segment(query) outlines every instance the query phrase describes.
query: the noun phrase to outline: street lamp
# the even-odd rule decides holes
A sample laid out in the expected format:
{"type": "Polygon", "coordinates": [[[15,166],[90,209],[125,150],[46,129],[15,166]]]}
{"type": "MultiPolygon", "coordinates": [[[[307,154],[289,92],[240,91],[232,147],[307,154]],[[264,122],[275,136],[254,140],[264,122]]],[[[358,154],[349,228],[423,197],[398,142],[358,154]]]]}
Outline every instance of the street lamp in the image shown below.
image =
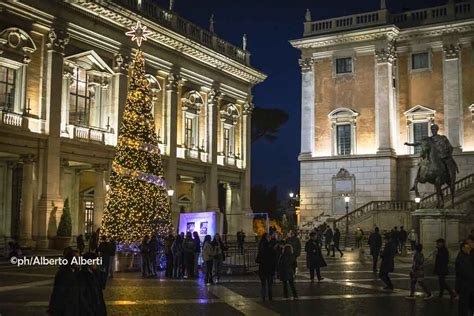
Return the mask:
{"type": "Polygon", "coordinates": [[[345,195],[344,197],[346,212],[346,222],[345,243],[345,247],[346,249],[349,248],[349,223],[348,219],[349,207],[350,197],[349,195],[345,195]]]}
{"type": "Polygon", "coordinates": [[[294,197],[294,193],[292,192],[291,193],[290,191],[289,196],[291,199],[294,197]]]}
{"type": "Polygon", "coordinates": [[[417,210],[420,206],[421,198],[418,196],[416,196],[414,200],[415,200],[417,210]]]}
{"type": "Polygon", "coordinates": [[[171,186],[167,191],[167,192],[169,199],[170,210],[172,210],[172,198],[174,194],[174,191],[171,186]]]}

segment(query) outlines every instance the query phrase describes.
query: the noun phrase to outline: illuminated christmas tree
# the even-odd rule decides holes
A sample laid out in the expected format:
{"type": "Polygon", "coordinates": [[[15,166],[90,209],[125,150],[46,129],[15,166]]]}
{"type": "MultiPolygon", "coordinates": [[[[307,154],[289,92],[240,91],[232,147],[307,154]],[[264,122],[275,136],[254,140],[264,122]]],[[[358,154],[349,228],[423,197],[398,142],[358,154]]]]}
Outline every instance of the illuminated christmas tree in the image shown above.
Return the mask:
{"type": "MultiPolygon", "coordinates": [[[[158,234],[164,236],[172,231],[170,207],[165,182],[163,176],[163,167],[152,112],[152,100],[149,82],[145,76],[145,62],[140,48],[135,55],[122,124],[119,131],[118,141],[112,167],[109,189],[107,193],[103,219],[100,234],[123,243],[131,243],[140,242],[144,236],[158,234]]],[[[146,40],[147,30],[138,22],[127,35],[132,35],[140,47],[142,40],[146,40]]]]}

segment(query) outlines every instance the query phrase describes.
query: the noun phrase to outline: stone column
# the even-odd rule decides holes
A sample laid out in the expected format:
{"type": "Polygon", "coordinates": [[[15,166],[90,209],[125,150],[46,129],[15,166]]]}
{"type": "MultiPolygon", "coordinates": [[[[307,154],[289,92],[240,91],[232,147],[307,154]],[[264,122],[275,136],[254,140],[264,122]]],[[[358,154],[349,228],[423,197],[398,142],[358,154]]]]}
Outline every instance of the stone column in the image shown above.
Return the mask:
{"type": "Polygon", "coordinates": [[[165,88],[166,98],[165,102],[166,114],[166,146],[168,153],[168,163],[166,171],[166,181],[168,188],[172,188],[175,190],[175,194],[171,197],[171,201],[173,224],[177,226],[177,220],[179,217],[179,210],[177,210],[176,196],[177,196],[177,152],[176,148],[177,146],[177,128],[178,88],[180,77],[174,73],[170,73],[167,78],[167,83],[165,88]]]}
{"type": "Polygon", "coordinates": [[[25,247],[32,246],[32,229],[33,207],[33,194],[34,186],[33,188],[34,174],[34,165],[35,157],[32,155],[26,155],[22,157],[23,164],[22,183],[21,199],[20,222],[20,245],[25,247]]]}
{"type": "Polygon", "coordinates": [[[111,111],[106,115],[110,116],[110,127],[113,128],[115,135],[118,136],[119,129],[121,125],[123,114],[124,109],[127,97],[127,93],[129,58],[121,54],[115,54],[114,59],[113,67],[114,73],[112,80],[112,90],[111,111]]]}
{"type": "Polygon", "coordinates": [[[240,185],[233,183],[229,184],[231,192],[230,200],[231,198],[230,207],[230,211],[227,212],[231,216],[227,217],[232,220],[229,223],[229,234],[235,235],[239,230],[243,228],[244,221],[247,216],[242,212],[241,202],[240,195],[241,194],[240,189],[240,185]]]}
{"type": "Polygon", "coordinates": [[[81,175],[83,171],[76,168],[74,178],[74,187],[73,191],[74,199],[74,204],[75,212],[71,209],[71,215],[76,218],[77,227],[73,227],[73,235],[84,234],[84,223],[85,219],[84,216],[83,207],[80,195],[80,189],[81,175]]]}
{"type": "MultiPolygon", "coordinates": [[[[53,28],[49,33],[49,38],[46,67],[47,67],[46,82],[46,120],[48,136],[47,143],[47,148],[45,152],[45,163],[43,177],[42,193],[39,205],[39,222],[37,247],[42,248],[48,247],[48,241],[47,237],[52,237],[56,235],[57,220],[50,218],[52,210],[62,210],[63,202],[60,195],[60,153],[61,107],[62,96],[60,92],[62,88],[64,53],[64,49],[69,40],[69,36],[65,31],[53,28]]],[[[52,214],[56,216],[60,216],[60,214],[52,214]]]]}
{"type": "Polygon", "coordinates": [[[455,151],[461,151],[463,142],[463,122],[462,111],[460,73],[461,69],[459,55],[460,46],[451,44],[444,46],[443,74],[444,116],[444,120],[445,134],[448,138],[455,151]]]}
{"type": "Polygon", "coordinates": [[[70,86],[73,82],[73,69],[70,67],[65,67],[63,74],[62,89],[61,115],[61,132],[66,132],[66,129],[69,124],[69,88],[70,86]]]}
{"type": "Polygon", "coordinates": [[[251,208],[251,114],[254,107],[252,103],[248,103],[244,105],[243,116],[244,146],[243,157],[244,161],[245,171],[241,178],[240,189],[241,213],[242,211],[241,223],[241,227],[238,229],[243,229],[247,236],[253,235],[253,217],[246,215],[253,212],[251,208]]]}
{"type": "Polygon", "coordinates": [[[194,181],[193,189],[194,191],[193,212],[201,212],[206,209],[203,205],[203,187],[204,179],[202,178],[195,178],[194,181]]]}
{"type": "Polygon", "coordinates": [[[101,225],[103,215],[105,198],[105,177],[106,167],[101,165],[95,167],[95,173],[96,171],[95,177],[94,200],[93,228],[95,232],[101,225]]]}
{"type": "Polygon", "coordinates": [[[218,114],[218,108],[221,96],[221,93],[217,90],[214,89],[209,92],[208,99],[208,126],[209,156],[211,164],[208,170],[206,178],[207,184],[207,211],[219,211],[218,198],[218,178],[217,155],[218,114]]]}
{"type": "Polygon", "coordinates": [[[315,126],[315,81],[313,60],[309,57],[304,59],[300,60],[300,64],[302,72],[302,101],[301,124],[301,155],[310,157],[313,155],[315,146],[315,136],[314,132],[315,126]]]}
{"type": "Polygon", "coordinates": [[[396,116],[393,87],[393,63],[395,58],[393,45],[390,43],[375,52],[376,59],[375,72],[375,105],[377,153],[386,154],[391,154],[395,153],[394,149],[396,140],[396,135],[393,134],[395,130],[397,120],[396,116]]]}

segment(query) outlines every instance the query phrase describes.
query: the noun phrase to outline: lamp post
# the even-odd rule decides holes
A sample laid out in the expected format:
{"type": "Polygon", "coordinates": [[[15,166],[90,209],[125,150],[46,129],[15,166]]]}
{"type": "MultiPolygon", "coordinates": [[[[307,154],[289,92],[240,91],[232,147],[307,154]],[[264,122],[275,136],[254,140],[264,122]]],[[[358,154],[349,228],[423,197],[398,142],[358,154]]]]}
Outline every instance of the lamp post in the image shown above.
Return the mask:
{"type": "Polygon", "coordinates": [[[346,212],[346,221],[345,238],[345,247],[346,249],[349,248],[349,223],[348,219],[349,207],[350,197],[349,195],[345,195],[344,197],[346,212]]]}
{"type": "Polygon", "coordinates": [[[172,208],[172,198],[174,194],[174,191],[171,186],[167,191],[168,197],[169,197],[170,211],[172,208]]]}

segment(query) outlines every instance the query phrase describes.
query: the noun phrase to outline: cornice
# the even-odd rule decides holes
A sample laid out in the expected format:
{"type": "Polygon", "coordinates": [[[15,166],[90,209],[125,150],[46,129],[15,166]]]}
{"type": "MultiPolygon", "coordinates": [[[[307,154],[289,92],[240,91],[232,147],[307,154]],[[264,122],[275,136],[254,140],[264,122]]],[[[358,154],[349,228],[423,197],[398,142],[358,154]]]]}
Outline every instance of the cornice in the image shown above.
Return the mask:
{"type": "Polygon", "coordinates": [[[208,65],[246,82],[253,84],[257,84],[266,79],[266,75],[251,67],[242,64],[204,46],[190,39],[160,25],[137,14],[126,10],[114,4],[108,3],[106,7],[99,3],[86,1],[82,2],[71,3],[71,5],[90,14],[98,16],[103,20],[105,20],[124,29],[128,29],[134,24],[136,20],[140,20],[146,26],[154,33],[149,36],[149,40],[167,47],[184,55],[188,56],[197,61],[208,65]]]}
{"type": "Polygon", "coordinates": [[[387,25],[389,26],[384,26],[367,29],[343,32],[332,34],[299,39],[290,41],[290,44],[294,47],[300,49],[317,48],[359,42],[378,40],[388,40],[390,41],[398,37],[399,29],[393,25],[387,25]]]}

